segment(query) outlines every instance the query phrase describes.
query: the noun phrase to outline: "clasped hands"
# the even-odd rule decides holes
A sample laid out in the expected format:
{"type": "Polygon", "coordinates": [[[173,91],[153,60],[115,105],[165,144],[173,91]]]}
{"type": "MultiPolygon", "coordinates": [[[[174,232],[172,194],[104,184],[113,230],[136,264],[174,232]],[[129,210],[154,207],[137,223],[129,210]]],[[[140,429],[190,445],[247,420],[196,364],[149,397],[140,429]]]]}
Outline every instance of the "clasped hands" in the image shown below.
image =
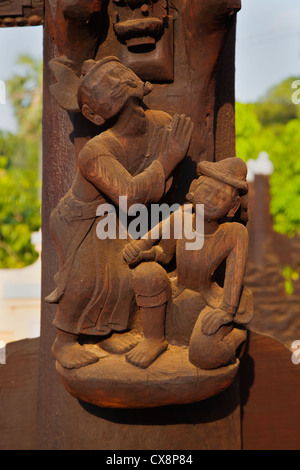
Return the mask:
{"type": "MultiPolygon", "coordinates": [[[[156,257],[156,251],[155,246],[152,246],[148,239],[132,240],[123,250],[123,257],[124,259],[130,267],[134,267],[142,261],[155,261],[156,257]]],[[[204,334],[209,336],[214,334],[218,331],[220,327],[228,324],[233,321],[234,315],[221,308],[211,308],[205,315],[202,322],[202,331],[204,334]]]]}
{"type": "Polygon", "coordinates": [[[138,240],[133,240],[124,248],[123,253],[123,258],[131,268],[136,265],[141,261],[148,261],[155,260],[156,255],[156,251],[154,246],[151,245],[147,239],[142,239],[138,240]]]}
{"type": "Polygon", "coordinates": [[[155,156],[162,165],[163,166],[166,180],[168,179],[175,168],[183,159],[186,155],[190,143],[194,125],[190,118],[183,114],[181,115],[175,114],[168,125],[163,126],[153,137],[150,143],[149,149],[149,153],[155,156]]]}

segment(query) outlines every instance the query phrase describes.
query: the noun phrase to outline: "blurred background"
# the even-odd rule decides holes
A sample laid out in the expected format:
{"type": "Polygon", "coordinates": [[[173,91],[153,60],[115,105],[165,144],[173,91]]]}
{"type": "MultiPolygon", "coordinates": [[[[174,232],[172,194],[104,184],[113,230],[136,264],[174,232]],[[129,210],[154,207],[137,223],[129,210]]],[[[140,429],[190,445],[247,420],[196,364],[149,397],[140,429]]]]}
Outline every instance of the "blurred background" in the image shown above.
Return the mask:
{"type": "MultiPolygon", "coordinates": [[[[249,173],[249,230],[253,233],[247,277],[248,283],[253,290],[262,313],[261,318],[271,314],[282,326],[278,334],[283,342],[289,344],[295,331],[294,311],[292,319],[284,320],[287,300],[292,311],[298,308],[300,296],[299,279],[300,268],[298,236],[300,232],[300,104],[296,105],[297,81],[300,77],[300,5],[298,0],[244,0],[242,10],[238,13],[236,55],[236,154],[248,163],[249,173]],[[259,228],[250,220],[253,213],[259,213],[261,222],[259,228]],[[270,298],[274,302],[270,308],[270,298]]],[[[42,96],[42,62],[43,32],[41,26],[13,28],[0,28],[0,341],[7,342],[39,336],[40,294],[40,253],[41,241],[40,226],[42,145],[41,140],[42,96]]]]}

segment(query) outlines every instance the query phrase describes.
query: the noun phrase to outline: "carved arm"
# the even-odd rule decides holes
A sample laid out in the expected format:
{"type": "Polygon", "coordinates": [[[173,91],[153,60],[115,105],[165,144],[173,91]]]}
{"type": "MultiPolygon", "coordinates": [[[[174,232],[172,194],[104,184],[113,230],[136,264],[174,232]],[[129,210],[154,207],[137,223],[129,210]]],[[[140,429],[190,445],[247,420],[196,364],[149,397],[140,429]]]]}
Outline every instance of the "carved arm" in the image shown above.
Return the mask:
{"type": "Polygon", "coordinates": [[[94,184],[98,189],[109,197],[114,203],[119,204],[119,196],[126,196],[128,207],[133,204],[137,203],[146,204],[152,202],[158,202],[164,193],[165,189],[165,174],[161,163],[157,160],[152,163],[146,170],[136,176],[132,176],[114,156],[108,154],[94,157],[88,156],[85,148],[83,148],[79,155],[78,164],[81,171],[85,178],[94,184]]]}

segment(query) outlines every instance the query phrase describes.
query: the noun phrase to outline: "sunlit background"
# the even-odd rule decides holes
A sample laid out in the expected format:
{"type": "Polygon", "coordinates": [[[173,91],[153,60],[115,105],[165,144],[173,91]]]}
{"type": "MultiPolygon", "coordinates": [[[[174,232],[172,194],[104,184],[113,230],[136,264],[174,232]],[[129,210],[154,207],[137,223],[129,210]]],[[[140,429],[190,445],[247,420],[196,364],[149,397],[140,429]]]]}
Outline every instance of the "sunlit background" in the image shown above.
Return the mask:
{"type": "MultiPolygon", "coordinates": [[[[41,144],[41,76],[43,39],[42,27],[0,28],[0,80],[2,85],[0,100],[0,340],[6,342],[39,335],[40,283],[40,180],[41,144]],[[2,100],[4,83],[6,87],[6,104],[2,100]]],[[[292,82],[300,78],[300,4],[298,0],[244,0],[242,10],[238,15],[236,55],[236,102],[237,154],[246,161],[255,160],[261,152],[267,152],[273,169],[271,177],[271,209],[276,231],[292,236],[300,229],[300,135],[299,106],[292,103],[292,82]]]]}

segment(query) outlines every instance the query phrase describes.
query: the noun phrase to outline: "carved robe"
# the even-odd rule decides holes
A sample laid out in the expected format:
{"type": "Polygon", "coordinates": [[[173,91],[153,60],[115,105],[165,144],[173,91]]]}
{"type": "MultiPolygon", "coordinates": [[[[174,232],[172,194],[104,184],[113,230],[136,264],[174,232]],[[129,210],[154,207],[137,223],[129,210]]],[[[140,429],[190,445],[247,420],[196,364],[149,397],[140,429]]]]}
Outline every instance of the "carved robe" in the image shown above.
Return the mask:
{"type": "Polygon", "coordinates": [[[55,275],[56,289],[45,299],[51,303],[59,303],[54,325],[61,330],[76,334],[107,335],[113,330],[122,331],[128,328],[128,323],[135,306],[132,284],[132,273],[122,257],[122,250],[128,240],[118,239],[118,227],[116,227],[117,239],[100,240],[96,233],[96,227],[100,217],[95,216],[97,208],[100,204],[107,203],[118,205],[118,196],[127,196],[129,205],[133,203],[146,204],[159,201],[165,192],[166,185],[163,167],[152,150],[153,137],[170,121],[170,116],[165,113],[146,110],[147,128],[145,136],[149,144],[146,154],[142,157],[134,154],[128,155],[123,146],[121,141],[116,138],[111,131],[107,131],[89,141],[80,152],[78,160],[79,169],[86,180],[86,184],[97,188],[98,194],[94,200],[86,202],[78,199],[72,187],[51,214],[51,232],[59,254],[59,272],[55,275]]]}

